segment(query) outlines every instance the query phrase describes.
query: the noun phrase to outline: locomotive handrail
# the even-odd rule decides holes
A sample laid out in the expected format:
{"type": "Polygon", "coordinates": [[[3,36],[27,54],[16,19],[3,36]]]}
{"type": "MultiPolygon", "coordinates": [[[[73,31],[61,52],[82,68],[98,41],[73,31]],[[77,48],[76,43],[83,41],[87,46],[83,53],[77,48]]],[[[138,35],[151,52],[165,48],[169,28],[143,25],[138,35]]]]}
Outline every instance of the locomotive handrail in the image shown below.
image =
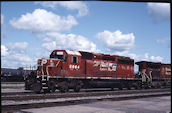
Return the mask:
{"type": "Polygon", "coordinates": [[[146,69],[143,69],[140,73],[140,70],[138,74],[142,76],[142,82],[147,82],[152,83],[152,74],[151,76],[152,71],[149,72],[149,77],[146,73],[146,69]],[[147,81],[146,79],[147,77],[147,81]]]}

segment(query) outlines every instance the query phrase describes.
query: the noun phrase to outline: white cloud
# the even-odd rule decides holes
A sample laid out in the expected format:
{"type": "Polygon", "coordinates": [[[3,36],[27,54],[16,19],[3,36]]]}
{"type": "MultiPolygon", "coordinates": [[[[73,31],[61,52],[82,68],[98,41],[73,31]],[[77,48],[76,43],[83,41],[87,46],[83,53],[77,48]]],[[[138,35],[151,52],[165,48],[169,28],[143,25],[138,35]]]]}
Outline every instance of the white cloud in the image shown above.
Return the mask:
{"type": "Polygon", "coordinates": [[[37,63],[33,61],[36,61],[32,59],[34,58],[30,58],[27,54],[26,51],[28,44],[29,43],[23,42],[16,42],[14,43],[9,43],[5,45],[1,45],[1,54],[2,52],[1,57],[2,55],[1,59],[2,58],[1,62],[2,60],[2,67],[6,67],[15,68],[23,66],[28,66],[29,64],[29,66],[34,64],[37,63]]]}
{"type": "Polygon", "coordinates": [[[15,51],[22,53],[24,53],[25,52],[28,45],[28,43],[26,42],[17,42],[15,43],[8,43],[7,46],[9,50],[13,51],[17,52],[15,51]]]}
{"type": "Polygon", "coordinates": [[[149,60],[149,55],[150,54],[146,53],[144,55],[144,60],[149,60]]]}
{"type": "Polygon", "coordinates": [[[48,41],[50,42],[46,42],[42,44],[43,45],[41,46],[49,51],[51,51],[57,48],[55,47],[57,46],[55,41],[48,41]]]}
{"type": "Polygon", "coordinates": [[[154,18],[152,19],[159,20],[169,20],[170,18],[170,4],[168,3],[148,3],[147,5],[148,9],[148,13],[154,18]]]}
{"type": "Polygon", "coordinates": [[[35,2],[35,4],[40,4],[44,7],[49,7],[53,9],[55,9],[57,5],[59,5],[66,8],[70,10],[78,10],[78,12],[77,16],[79,17],[84,16],[88,14],[88,9],[87,5],[83,2],[79,1],[60,1],[62,2],[58,1],[59,2],[55,1],[49,1],[47,2],[35,2]]]}
{"type": "Polygon", "coordinates": [[[55,9],[56,5],[57,7],[58,2],[54,1],[43,1],[39,2],[33,2],[36,4],[40,4],[44,7],[49,7],[53,9],[55,9]]]}
{"type": "Polygon", "coordinates": [[[158,56],[152,56],[149,58],[153,61],[163,62],[161,61],[165,58],[158,56]]]}
{"type": "Polygon", "coordinates": [[[151,56],[147,53],[145,53],[142,58],[139,59],[146,61],[158,62],[162,62],[164,58],[159,56],[151,56]]]}
{"type": "Polygon", "coordinates": [[[39,51],[35,54],[35,58],[34,59],[36,63],[38,59],[43,58],[49,58],[52,51],[45,50],[43,51],[39,51]]]}
{"type": "Polygon", "coordinates": [[[110,54],[114,55],[118,55],[121,56],[129,57],[136,60],[140,57],[136,55],[137,54],[131,53],[128,51],[117,51],[110,54]]]}
{"type": "Polygon", "coordinates": [[[5,23],[4,22],[4,15],[1,14],[1,24],[5,23]]]}
{"type": "Polygon", "coordinates": [[[111,32],[106,30],[103,32],[101,32],[97,34],[97,38],[100,39],[101,43],[104,45],[107,50],[107,51],[112,52],[117,52],[117,51],[119,52],[126,51],[132,48],[133,46],[134,48],[134,41],[135,37],[133,33],[127,34],[122,34],[122,32],[118,30],[114,32],[111,32]]]}
{"type": "Polygon", "coordinates": [[[8,60],[20,62],[21,64],[25,64],[29,63],[29,65],[32,61],[32,59],[28,56],[24,54],[16,53],[14,54],[10,54],[10,58],[9,56],[8,60]]]}
{"type": "Polygon", "coordinates": [[[18,53],[13,53],[15,54],[9,54],[9,56],[3,57],[1,61],[2,61],[2,67],[15,68],[21,67],[24,66],[22,67],[31,66],[35,65],[35,63],[37,63],[32,61],[34,60],[27,55],[18,53]]]}
{"type": "Polygon", "coordinates": [[[77,22],[74,17],[70,15],[66,17],[62,17],[51,12],[47,11],[43,9],[36,9],[31,13],[27,13],[24,15],[23,15],[18,19],[17,20],[13,18],[14,19],[10,20],[10,23],[14,28],[28,30],[39,32],[40,31],[59,31],[70,30],[73,26],[77,25],[77,22]]]}
{"type": "Polygon", "coordinates": [[[50,32],[46,34],[46,38],[43,39],[44,43],[42,44],[42,48],[43,47],[49,51],[51,51],[55,49],[62,49],[75,50],[79,51],[77,50],[88,51],[92,52],[96,52],[100,51],[96,49],[96,46],[93,42],[89,41],[86,37],[80,35],[70,34],[63,34],[52,32],[50,34],[50,32]]]}
{"type": "Polygon", "coordinates": [[[8,49],[5,45],[1,45],[1,56],[3,57],[8,55],[8,49]]]}
{"type": "Polygon", "coordinates": [[[166,43],[169,39],[167,38],[163,38],[165,39],[157,39],[156,42],[162,44],[166,43]]]}
{"type": "Polygon", "coordinates": [[[73,10],[77,9],[78,11],[77,17],[78,16],[79,17],[84,16],[88,14],[88,9],[87,5],[80,1],[65,1],[58,3],[62,6],[67,8],[68,9],[73,10]]]}

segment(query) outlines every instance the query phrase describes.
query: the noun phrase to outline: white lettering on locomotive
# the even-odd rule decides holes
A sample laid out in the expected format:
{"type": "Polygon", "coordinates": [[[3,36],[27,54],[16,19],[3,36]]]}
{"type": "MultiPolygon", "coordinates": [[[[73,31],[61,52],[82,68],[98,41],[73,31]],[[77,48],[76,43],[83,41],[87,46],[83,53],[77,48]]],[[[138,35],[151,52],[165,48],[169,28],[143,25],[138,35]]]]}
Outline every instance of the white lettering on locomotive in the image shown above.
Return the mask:
{"type": "Polygon", "coordinates": [[[167,75],[171,75],[171,69],[166,67],[165,70],[165,74],[167,75]]]}
{"type": "Polygon", "coordinates": [[[108,71],[116,71],[117,64],[115,63],[109,63],[108,71]]]}
{"type": "Polygon", "coordinates": [[[78,65],[69,65],[69,68],[72,70],[76,69],[76,70],[80,69],[80,66],[78,65]]]}
{"type": "Polygon", "coordinates": [[[94,67],[98,67],[99,66],[100,67],[100,71],[116,71],[117,64],[116,63],[112,63],[100,61],[94,61],[93,64],[94,67]]]}
{"type": "Polygon", "coordinates": [[[171,75],[171,69],[167,67],[163,67],[161,70],[161,73],[167,75],[171,75]]]}
{"type": "Polygon", "coordinates": [[[122,65],[121,67],[124,71],[125,70],[125,66],[122,65]]]}
{"type": "Polygon", "coordinates": [[[94,67],[96,67],[100,65],[100,61],[94,61],[93,64],[94,67]]]}
{"type": "Polygon", "coordinates": [[[46,59],[42,59],[41,65],[42,67],[42,65],[47,63],[47,60],[46,59]]]}

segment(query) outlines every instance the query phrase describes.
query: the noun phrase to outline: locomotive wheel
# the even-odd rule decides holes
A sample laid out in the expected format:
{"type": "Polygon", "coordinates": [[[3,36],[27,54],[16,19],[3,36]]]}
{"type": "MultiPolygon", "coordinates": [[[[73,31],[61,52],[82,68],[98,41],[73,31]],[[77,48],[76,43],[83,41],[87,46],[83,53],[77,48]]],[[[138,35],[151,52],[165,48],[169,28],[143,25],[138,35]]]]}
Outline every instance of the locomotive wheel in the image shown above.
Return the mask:
{"type": "Polygon", "coordinates": [[[29,90],[28,80],[25,80],[25,90],[29,90]]]}
{"type": "Polygon", "coordinates": [[[141,89],[138,85],[134,85],[134,89],[141,89]]]}
{"type": "Polygon", "coordinates": [[[147,83],[145,86],[144,84],[144,89],[149,89],[149,85],[147,83]]]}
{"type": "Polygon", "coordinates": [[[67,85],[64,85],[59,88],[60,92],[64,93],[69,91],[69,89],[67,85]]]}
{"type": "Polygon", "coordinates": [[[38,81],[32,85],[32,90],[37,93],[40,93],[42,88],[42,86],[40,82],[41,81],[38,81]]]}
{"type": "Polygon", "coordinates": [[[52,86],[50,90],[51,92],[55,92],[56,88],[55,86],[52,86]]]}
{"type": "Polygon", "coordinates": [[[49,87],[50,92],[55,92],[56,89],[55,82],[53,81],[48,84],[48,89],[49,87]]]}
{"type": "Polygon", "coordinates": [[[30,90],[30,86],[26,81],[25,84],[25,90],[30,90]]]}
{"type": "Polygon", "coordinates": [[[130,90],[131,88],[130,84],[129,86],[128,84],[127,89],[130,90]]]}
{"type": "Polygon", "coordinates": [[[75,86],[74,90],[75,92],[79,92],[81,88],[80,86],[75,86]]]}
{"type": "Polygon", "coordinates": [[[119,90],[123,90],[123,88],[121,87],[118,88],[119,90]]]}
{"type": "Polygon", "coordinates": [[[64,93],[69,91],[68,83],[66,82],[61,82],[59,86],[59,88],[60,92],[64,93]]]}
{"type": "Polygon", "coordinates": [[[168,86],[167,82],[166,84],[165,82],[162,87],[165,88],[168,86]]]}
{"type": "Polygon", "coordinates": [[[125,86],[129,91],[131,89],[132,85],[130,82],[127,82],[125,85],[125,86]]]}
{"type": "Polygon", "coordinates": [[[31,89],[27,86],[25,86],[25,90],[29,90],[31,89]]]}
{"type": "Polygon", "coordinates": [[[123,90],[123,86],[121,85],[119,85],[118,89],[121,90],[123,90]]]}
{"type": "Polygon", "coordinates": [[[134,83],[133,85],[134,89],[141,89],[141,87],[139,83],[134,83]]]}
{"type": "Polygon", "coordinates": [[[26,79],[25,82],[25,90],[31,90],[31,88],[35,81],[33,80],[35,79],[26,79]]]}
{"type": "Polygon", "coordinates": [[[158,88],[160,88],[160,84],[158,82],[156,86],[158,88]]]}
{"type": "Polygon", "coordinates": [[[60,90],[62,93],[68,92],[68,87],[61,87],[60,90]]]}
{"type": "Polygon", "coordinates": [[[44,93],[50,93],[50,89],[43,89],[44,93]]]}
{"type": "Polygon", "coordinates": [[[111,91],[114,91],[114,89],[115,88],[111,87],[111,91]]]}
{"type": "Polygon", "coordinates": [[[153,85],[153,86],[150,87],[153,89],[157,88],[153,85]]]}

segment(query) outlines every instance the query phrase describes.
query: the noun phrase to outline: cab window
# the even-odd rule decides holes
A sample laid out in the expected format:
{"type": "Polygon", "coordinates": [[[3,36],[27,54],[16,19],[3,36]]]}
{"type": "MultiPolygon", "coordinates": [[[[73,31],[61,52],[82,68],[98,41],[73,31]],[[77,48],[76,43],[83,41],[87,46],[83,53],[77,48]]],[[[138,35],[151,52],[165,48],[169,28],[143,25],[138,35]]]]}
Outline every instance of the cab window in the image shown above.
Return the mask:
{"type": "Polygon", "coordinates": [[[72,56],[71,62],[74,63],[78,63],[78,57],[74,56],[72,56]]]}
{"type": "Polygon", "coordinates": [[[68,56],[67,55],[64,55],[64,60],[66,63],[68,56]]]}
{"type": "Polygon", "coordinates": [[[57,51],[59,52],[53,52],[50,56],[50,58],[63,59],[63,52],[61,51],[57,51]]]}

